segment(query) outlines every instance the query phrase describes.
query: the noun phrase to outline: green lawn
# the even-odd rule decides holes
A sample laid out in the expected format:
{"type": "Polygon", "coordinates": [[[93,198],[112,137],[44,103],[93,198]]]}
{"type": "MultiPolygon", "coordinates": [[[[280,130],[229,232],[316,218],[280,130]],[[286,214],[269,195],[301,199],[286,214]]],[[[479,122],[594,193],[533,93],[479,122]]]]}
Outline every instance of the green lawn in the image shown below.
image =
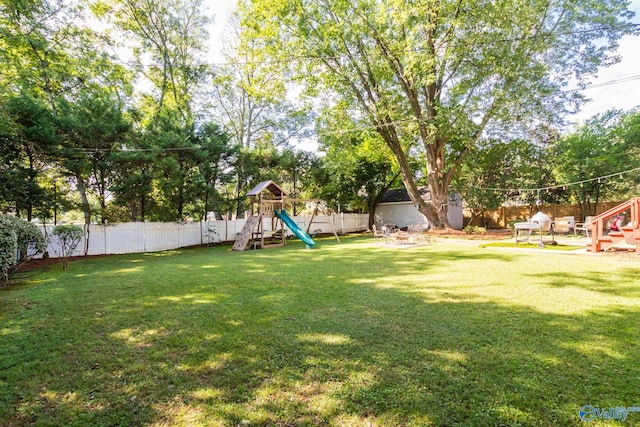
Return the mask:
{"type": "Polygon", "coordinates": [[[572,251],[586,248],[585,246],[556,244],[556,245],[551,244],[547,244],[542,248],[539,247],[539,243],[515,242],[514,243],[513,239],[509,241],[502,241],[486,243],[479,246],[484,248],[493,247],[513,248],[526,249],[540,249],[560,251],[572,251]]]}
{"type": "MultiPolygon", "coordinates": [[[[579,416],[579,407],[589,404],[599,408],[640,406],[640,258],[508,251],[501,249],[472,247],[442,240],[429,246],[392,248],[368,238],[351,237],[339,244],[331,239],[320,239],[316,249],[306,250],[299,241],[282,248],[237,253],[221,247],[88,259],[73,262],[66,273],[56,266],[0,292],[0,426],[49,425],[321,426],[534,425],[538,426],[585,425],[579,416]]],[[[629,413],[624,425],[640,425],[640,413],[629,413]]],[[[595,418],[588,426],[607,424],[595,418]]]]}

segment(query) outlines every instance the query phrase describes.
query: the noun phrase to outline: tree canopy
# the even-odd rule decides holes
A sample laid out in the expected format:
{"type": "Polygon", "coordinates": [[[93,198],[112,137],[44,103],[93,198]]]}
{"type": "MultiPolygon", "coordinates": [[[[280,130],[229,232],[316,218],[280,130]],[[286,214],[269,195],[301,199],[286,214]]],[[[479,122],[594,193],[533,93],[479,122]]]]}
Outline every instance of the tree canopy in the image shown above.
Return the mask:
{"type": "MultiPolygon", "coordinates": [[[[473,2],[466,0],[242,0],[222,64],[212,64],[207,56],[210,20],[202,0],[100,0],[92,3],[81,0],[5,0],[0,9],[0,210],[28,219],[56,220],[61,209],[77,209],[75,219],[90,222],[153,220],[167,221],[243,215],[246,191],[262,179],[275,179],[296,197],[322,197],[337,209],[374,213],[377,202],[387,189],[403,184],[418,207],[435,227],[447,227],[446,204],[451,189],[461,192],[479,213],[510,196],[482,190],[487,186],[544,186],[638,165],[638,114],[634,113],[598,117],[564,138],[545,143],[535,136],[540,128],[556,129],[565,112],[575,110],[582,100],[581,91],[566,90],[569,84],[584,88],[585,78],[617,60],[613,54],[618,37],[637,31],[625,1],[511,0],[473,2]],[[313,121],[322,156],[296,149],[294,144],[310,137],[313,121]],[[419,195],[418,186],[428,185],[431,192],[429,205],[419,195]],[[491,171],[498,166],[506,172],[500,177],[491,171]]],[[[599,194],[595,183],[573,192],[573,198],[586,205],[636,189],[631,185],[609,185],[599,194]]]]}
{"type": "Polygon", "coordinates": [[[549,0],[456,1],[434,0],[246,0],[242,2],[243,36],[259,46],[262,59],[287,63],[290,78],[305,85],[308,92],[330,104],[344,102],[352,107],[354,117],[376,130],[393,153],[411,199],[435,227],[448,227],[446,209],[449,186],[462,161],[482,137],[509,126],[512,130],[540,120],[553,121],[581,103],[581,94],[563,90],[572,77],[581,85],[584,78],[616,59],[613,52],[620,36],[638,30],[628,22],[632,15],[625,0],[594,1],[549,0]],[[429,205],[420,196],[410,162],[414,148],[423,154],[431,197],[429,205]]]}
{"type": "Polygon", "coordinates": [[[613,196],[624,197],[637,194],[639,179],[632,177],[617,175],[616,172],[622,172],[640,167],[640,158],[637,153],[640,148],[640,112],[624,112],[617,110],[611,110],[588,119],[573,132],[558,140],[550,149],[550,156],[553,160],[554,172],[558,181],[566,183],[578,183],[567,188],[570,195],[582,208],[583,216],[594,215],[599,202],[613,196]]]}

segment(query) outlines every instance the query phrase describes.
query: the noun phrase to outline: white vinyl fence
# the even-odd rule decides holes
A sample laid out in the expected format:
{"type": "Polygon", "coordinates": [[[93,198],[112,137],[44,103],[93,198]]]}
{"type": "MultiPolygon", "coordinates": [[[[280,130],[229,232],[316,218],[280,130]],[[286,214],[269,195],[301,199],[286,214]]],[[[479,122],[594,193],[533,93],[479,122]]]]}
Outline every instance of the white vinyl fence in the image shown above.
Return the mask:
{"type": "MultiPolygon", "coordinates": [[[[109,224],[105,225],[93,224],[88,227],[88,255],[122,254],[152,252],[205,244],[228,242],[233,242],[245,223],[246,219],[200,222],[165,223],[149,222],[138,222],[109,224]]],[[[368,214],[337,214],[330,216],[314,216],[310,230],[310,234],[329,234],[333,233],[331,222],[335,225],[335,231],[339,234],[364,231],[368,229],[368,214]]],[[[59,248],[56,240],[52,233],[54,226],[46,226],[44,232],[48,239],[47,251],[50,257],[54,258],[59,256],[59,248]]],[[[311,216],[298,216],[293,218],[302,229],[306,230],[310,220],[311,216]]],[[[86,242],[84,237],[72,256],[83,256],[86,242]]],[[[265,229],[269,231],[270,221],[266,220],[264,224],[265,229]]]]}

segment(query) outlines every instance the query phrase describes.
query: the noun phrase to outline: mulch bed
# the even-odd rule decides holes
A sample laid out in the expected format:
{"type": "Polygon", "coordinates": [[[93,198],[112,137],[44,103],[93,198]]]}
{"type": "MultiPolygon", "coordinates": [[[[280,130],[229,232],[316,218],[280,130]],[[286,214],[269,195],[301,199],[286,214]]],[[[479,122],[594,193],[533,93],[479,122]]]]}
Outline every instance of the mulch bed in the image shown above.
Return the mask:
{"type": "Polygon", "coordinates": [[[473,234],[467,233],[461,230],[429,230],[428,233],[433,236],[444,237],[450,237],[474,240],[500,240],[514,236],[513,235],[513,231],[508,229],[489,229],[482,233],[477,233],[473,234]]]}
{"type": "MultiPolygon", "coordinates": [[[[33,259],[24,264],[20,267],[18,271],[27,271],[44,268],[50,267],[52,265],[59,264],[62,262],[57,258],[41,258],[37,259],[33,259]]],[[[104,257],[109,255],[89,255],[88,256],[70,257],[70,263],[75,260],[104,257]]]]}

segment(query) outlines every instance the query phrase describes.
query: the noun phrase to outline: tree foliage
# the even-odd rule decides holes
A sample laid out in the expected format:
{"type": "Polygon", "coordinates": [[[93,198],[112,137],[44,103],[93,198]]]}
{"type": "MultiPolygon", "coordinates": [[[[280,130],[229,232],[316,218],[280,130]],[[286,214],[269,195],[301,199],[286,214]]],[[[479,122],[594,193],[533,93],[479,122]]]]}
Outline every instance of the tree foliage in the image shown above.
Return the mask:
{"type": "Polygon", "coordinates": [[[207,35],[206,26],[210,19],[202,13],[202,0],[146,0],[142,1],[128,0],[97,1],[92,7],[95,14],[100,18],[105,18],[126,34],[126,43],[132,50],[136,68],[140,70],[145,79],[152,84],[153,90],[144,96],[144,106],[147,113],[145,124],[150,124],[165,108],[178,113],[184,123],[192,120],[194,113],[194,101],[199,88],[210,74],[210,68],[204,59],[207,35]]]}
{"type": "Polygon", "coordinates": [[[533,191],[526,192],[521,189],[539,188],[554,184],[548,180],[552,173],[551,165],[547,160],[549,155],[547,147],[539,145],[534,141],[518,140],[506,142],[483,140],[469,154],[462,164],[452,184],[455,189],[462,197],[471,213],[470,224],[478,217],[483,219],[483,227],[488,225],[485,216],[486,211],[497,209],[506,203],[521,205],[528,204],[533,209],[538,201],[551,196],[545,192],[533,191]]]}
{"type": "Polygon", "coordinates": [[[623,0],[577,2],[566,0],[550,3],[546,1],[450,1],[420,0],[411,2],[360,0],[245,0],[243,4],[243,36],[259,45],[263,58],[291,64],[289,71],[295,80],[304,83],[312,94],[325,93],[329,102],[336,100],[357,107],[357,118],[377,131],[393,153],[411,199],[436,227],[448,227],[446,210],[449,185],[462,161],[483,135],[502,125],[525,125],[535,120],[554,118],[566,108],[581,101],[579,93],[562,91],[568,77],[575,76],[579,80],[615,59],[611,54],[619,37],[633,30],[627,23],[632,15],[623,0]],[[430,206],[421,199],[410,163],[414,146],[423,154],[431,197],[430,206]]]}
{"type": "Polygon", "coordinates": [[[311,119],[310,110],[304,105],[298,105],[288,97],[288,90],[292,88],[281,76],[287,66],[277,62],[260,60],[258,46],[255,41],[242,38],[238,17],[234,16],[228,36],[223,40],[224,46],[222,53],[224,64],[216,68],[216,73],[212,80],[211,94],[214,101],[210,105],[213,114],[225,128],[236,145],[249,149],[258,145],[270,144],[278,147],[290,145],[292,141],[305,136],[305,130],[311,119]]]}
{"type": "Polygon", "coordinates": [[[584,216],[595,215],[598,202],[611,198],[623,198],[637,193],[639,179],[615,174],[640,167],[639,149],[640,145],[640,114],[636,112],[624,113],[618,110],[612,110],[592,117],[570,134],[562,138],[553,146],[554,172],[558,181],[575,184],[568,189],[573,200],[580,204],[584,216]]]}
{"type": "Polygon", "coordinates": [[[7,284],[11,268],[15,265],[18,245],[17,244],[17,236],[12,223],[4,215],[0,215],[0,272],[3,286],[7,284]]]}
{"type": "Polygon", "coordinates": [[[357,130],[357,124],[350,116],[348,109],[337,106],[322,114],[317,125],[320,130],[320,148],[327,153],[322,159],[323,173],[318,179],[322,187],[320,193],[321,197],[341,211],[350,212],[356,211],[369,213],[369,226],[373,225],[376,206],[388,190],[399,184],[399,171],[391,153],[377,133],[368,131],[357,130]],[[331,132],[334,128],[345,129],[339,132],[331,132]]]}
{"type": "Polygon", "coordinates": [[[114,154],[128,141],[131,124],[125,115],[123,104],[107,91],[97,89],[82,92],[74,102],[60,100],[58,107],[58,130],[64,142],[55,150],[55,154],[64,174],[74,179],[82,200],[82,204],[86,225],[91,222],[91,212],[87,192],[91,190],[98,199],[101,223],[105,221],[106,202],[110,194],[109,189],[113,184],[116,174],[114,154]]]}
{"type": "Polygon", "coordinates": [[[3,284],[6,283],[11,275],[23,264],[28,261],[34,256],[44,252],[46,248],[46,240],[44,235],[40,229],[32,223],[16,217],[8,215],[0,215],[0,271],[2,275],[3,284]]]}
{"type": "Polygon", "coordinates": [[[50,195],[42,185],[41,178],[50,164],[49,149],[58,139],[53,116],[47,106],[37,99],[26,93],[21,93],[9,98],[5,104],[0,107],[0,117],[4,118],[5,126],[0,127],[0,157],[3,161],[4,166],[0,166],[0,199],[18,215],[31,220],[35,212],[44,208],[50,195]]]}

